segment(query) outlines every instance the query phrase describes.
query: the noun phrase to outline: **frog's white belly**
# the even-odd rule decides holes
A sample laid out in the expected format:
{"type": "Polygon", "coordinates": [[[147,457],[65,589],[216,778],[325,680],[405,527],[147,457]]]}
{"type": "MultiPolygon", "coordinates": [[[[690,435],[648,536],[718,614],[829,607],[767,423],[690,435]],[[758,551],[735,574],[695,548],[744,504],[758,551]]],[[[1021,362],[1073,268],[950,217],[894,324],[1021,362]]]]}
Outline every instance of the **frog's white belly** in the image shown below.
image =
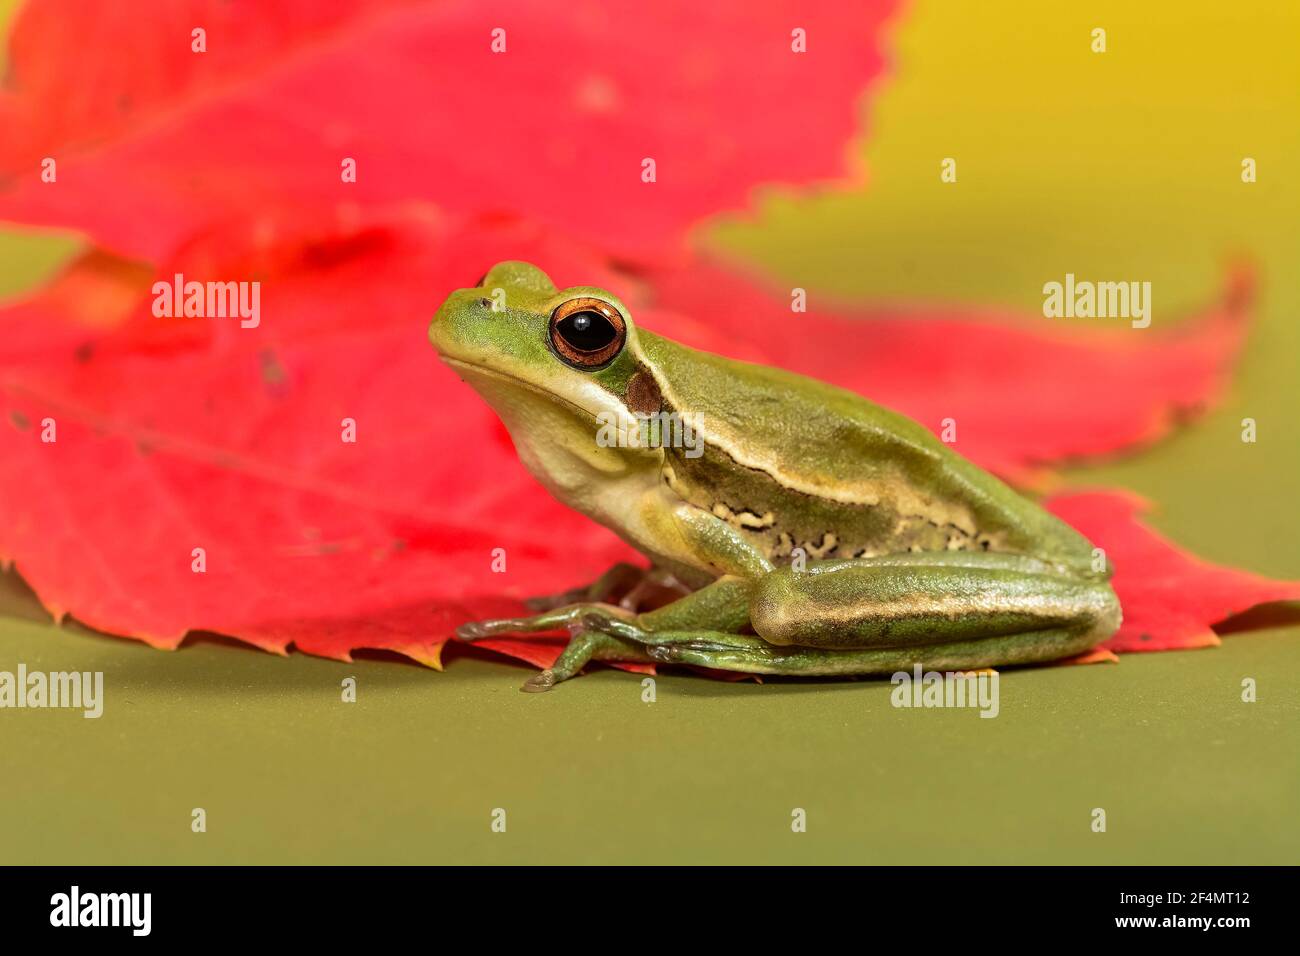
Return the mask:
{"type": "Polygon", "coordinates": [[[661,462],[647,454],[645,464],[613,476],[608,472],[590,468],[585,455],[576,457],[566,450],[517,441],[516,446],[521,460],[533,475],[561,502],[610,529],[657,565],[673,571],[682,581],[701,585],[716,576],[714,571],[700,561],[683,538],[673,514],[679,508],[690,507],[668,488],[661,476],[661,462]]]}
{"type": "MultiPolygon", "coordinates": [[[[694,508],[670,489],[663,478],[664,452],[659,448],[603,447],[597,440],[598,427],[590,411],[489,369],[456,362],[464,378],[489,401],[510,433],[520,460],[530,472],[556,499],[607,527],[656,564],[673,572],[682,581],[698,586],[716,577],[716,572],[703,563],[683,537],[674,513],[681,508],[694,508]]],[[[613,397],[593,384],[583,399],[587,408],[601,409],[611,415],[627,414],[613,397]]]]}

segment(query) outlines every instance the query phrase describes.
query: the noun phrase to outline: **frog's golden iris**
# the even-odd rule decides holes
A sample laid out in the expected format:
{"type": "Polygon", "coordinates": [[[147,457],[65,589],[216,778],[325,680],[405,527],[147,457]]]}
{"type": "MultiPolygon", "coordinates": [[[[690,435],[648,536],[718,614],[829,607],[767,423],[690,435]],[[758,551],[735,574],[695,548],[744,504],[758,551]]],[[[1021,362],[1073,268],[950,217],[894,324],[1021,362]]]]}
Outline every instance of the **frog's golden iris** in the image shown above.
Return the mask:
{"type": "Polygon", "coordinates": [[[587,296],[580,296],[564,302],[552,311],[549,327],[549,341],[556,354],[565,362],[575,368],[593,370],[605,367],[618,355],[626,340],[626,324],[617,309],[603,299],[587,296]]]}

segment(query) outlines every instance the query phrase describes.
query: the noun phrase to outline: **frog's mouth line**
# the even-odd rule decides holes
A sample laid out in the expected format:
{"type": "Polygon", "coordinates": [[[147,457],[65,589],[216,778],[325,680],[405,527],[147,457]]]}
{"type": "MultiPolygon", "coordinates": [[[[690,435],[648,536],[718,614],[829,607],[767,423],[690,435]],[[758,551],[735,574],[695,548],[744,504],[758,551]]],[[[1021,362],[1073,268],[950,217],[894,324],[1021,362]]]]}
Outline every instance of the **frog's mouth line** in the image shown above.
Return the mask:
{"type": "Polygon", "coordinates": [[[524,380],[510,376],[481,364],[439,355],[444,362],[455,369],[462,369],[494,379],[513,387],[523,389],[568,407],[593,425],[597,423],[597,415],[554,391],[549,391],[524,380]]]}

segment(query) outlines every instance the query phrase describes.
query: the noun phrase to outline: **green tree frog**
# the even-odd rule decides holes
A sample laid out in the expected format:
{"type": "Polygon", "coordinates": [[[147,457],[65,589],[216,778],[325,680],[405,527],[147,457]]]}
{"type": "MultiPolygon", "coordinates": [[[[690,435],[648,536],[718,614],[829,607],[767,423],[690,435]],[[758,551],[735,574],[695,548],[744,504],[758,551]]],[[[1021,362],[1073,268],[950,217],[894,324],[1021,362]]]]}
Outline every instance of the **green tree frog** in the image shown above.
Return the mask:
{"type": "Polygon", "coordinates": [[[532,602],[533,616],[468,623],[458,629],[460,639],[567,629],[572,638],[553,665],[526,682],[524,690],[546,690],[578,673],[590,660],[677,663],[758,674],[813,676],[874,675],[912,669],[960,670],[1048,661],[1079,654],[1113,634],[1121,614],[1105,562],[1082,535],[963,458],[914,421],[852,393],[797,374],[696,351],[637,327],[620,299],[597,287],[557,288],[543,271],[524,262],[502,262],[475,286],[451,293],[428,328],[431,342],[447,363],[493,407],[508,429],[524,466],[559,500],[611,529],[651,562],[647,571],[620,564],[588,587],[532,602]],[[647,611],[637,605],[648,588],[668,589],[675,599],[647,611]]]}

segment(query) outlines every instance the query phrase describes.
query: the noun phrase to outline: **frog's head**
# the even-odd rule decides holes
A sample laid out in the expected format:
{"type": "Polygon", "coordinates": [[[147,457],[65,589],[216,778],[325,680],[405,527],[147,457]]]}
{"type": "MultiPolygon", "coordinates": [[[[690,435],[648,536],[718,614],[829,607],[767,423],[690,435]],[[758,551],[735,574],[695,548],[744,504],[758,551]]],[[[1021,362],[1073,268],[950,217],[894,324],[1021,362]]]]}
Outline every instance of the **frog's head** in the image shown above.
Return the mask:
{"type": "Polygon", "coordinates": [[[509,429],[522,461],[564,499],[597,477],[625,472],[646,460],[653,450],[598,440],[605,424],[630,421],[634,414],[649,415],[660,410],[660,390],[641,351],[636,329],[625,307],[613,294],[590,286],[559,290],[542,270],[523,262],[500,262],[473,287],[455,291],[442,303],[429,328],[429,339],[445,361],[491,405],[509,429]]]}

